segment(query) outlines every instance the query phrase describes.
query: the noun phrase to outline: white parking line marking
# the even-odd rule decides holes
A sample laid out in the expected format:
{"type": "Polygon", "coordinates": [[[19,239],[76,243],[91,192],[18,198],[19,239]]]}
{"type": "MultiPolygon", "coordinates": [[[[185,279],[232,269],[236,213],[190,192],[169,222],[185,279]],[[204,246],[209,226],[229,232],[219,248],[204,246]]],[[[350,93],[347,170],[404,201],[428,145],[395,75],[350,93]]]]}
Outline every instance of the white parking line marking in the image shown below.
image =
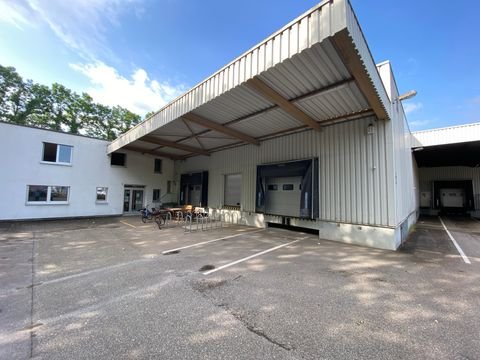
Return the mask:
{"type": "Polygon", "coordinates": [[[303,239],[299,239],[291,242],[274,247],[255,254],[249,256],[235,261],[216,268],[203,273],[203,275],[208,275],[217,271],[224,269],[242,262],[247,261],[251,259],[265,254],[298,242],[303,239]]]}
{"type": "Polygon", "coordinates": [[[441,217],[439,215],[439,219],[444,229],[447,233],[449,237],[455,246],[457,250],[462,257],[464,262],[468,264],[471,264],[470,260],[468,258],[463,251],[450,232],[447,228],[441,217]]]}
{"type": "Polygon", "coordinates": [[[135,226],[124,221],[120,220],[120,222],[133,228],[137,228],[137,226],[135,226]]]}
{"type": "Polygon", "coordinates": [[[161,253],[164,254],[170,253],[172,252],[199,246],[210,243],[228,239],[231,238],[248,234],[256,233],[258,232],[265,231],[265,229],[261,229],[261,230],[250,231],[232,235],[227,236],[215,239],[202,242],[189,245],[182,247],[177,248],[164,251],[161,253]]]}

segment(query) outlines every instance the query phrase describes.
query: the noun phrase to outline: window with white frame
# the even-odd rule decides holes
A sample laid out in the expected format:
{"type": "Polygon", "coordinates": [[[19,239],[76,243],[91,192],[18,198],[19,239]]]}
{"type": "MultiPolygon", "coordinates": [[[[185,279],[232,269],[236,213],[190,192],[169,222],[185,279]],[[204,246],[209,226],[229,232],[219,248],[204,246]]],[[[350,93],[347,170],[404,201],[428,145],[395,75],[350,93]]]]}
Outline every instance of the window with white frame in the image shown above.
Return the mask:
{"type": "Polygon", "coordinates": [[[225,206],[230,206],[239,207],[241,203],[241,194],[242,174],[232,174],[230,175],[225,175],[225,180],[224,203],[225,206]]]}
{"type": "Polygon", "coordinates": [[[52,143],[44,142],[43,144],[43,148],[42,161],[45,162],[61,164],[71,164],[72,158],[72,152],[73,146],[52,143]]]}
{"type": "Polygon", "coordinates": [[[96,187],[96,201],[99,202],[103,202],[107,201],[107,197],[108,189],[107,187],[96,187]]]}
{"type": "Polygon", "coordinates": [[[38,204],[46,204],[53,203],[51,204],[60,203],[68,203],[69,197],[69,186],[58,186],[36,185],[27,185],[27,203],[38,204]]]}

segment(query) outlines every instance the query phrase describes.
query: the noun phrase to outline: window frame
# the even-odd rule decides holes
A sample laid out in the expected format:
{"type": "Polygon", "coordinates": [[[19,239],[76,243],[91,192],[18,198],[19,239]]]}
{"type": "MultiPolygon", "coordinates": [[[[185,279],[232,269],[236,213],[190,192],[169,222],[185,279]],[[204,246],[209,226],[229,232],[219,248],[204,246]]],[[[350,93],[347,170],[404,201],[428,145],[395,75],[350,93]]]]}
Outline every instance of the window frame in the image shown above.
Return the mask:
{"type": "Polygon", "coordinates": [[[70,191],[71,187],[70,186],[60,185],[43,185],[33,184],[29,184],[27,185],[26,186],[26,205],[68,205],[70,200],[70,191]],[[32,186],[41,187],[46,187],[47,189],[46,201],[33,201],[29,200],[30,188],[32,186]],[[52,188],[54,188],[57,187],[67,188],[67,200],[63,201],[55,201],[51,200],[52,192],[52,188]]]}
{"type": "Polygon", "coordinates": [[[96,195],[95,201],[96,203],[100,203],[102,204],[107,203],[108,199],[108,187],[102,186],[96,186],[95,197],[96,195]],[[98,199],[98,193],[99,189],[105,189],[105,199],[101,200],[102,199],[98,199]]]}
{"type": "Polygon", "coordinates": [[[42,141],[42,150],[41,163],[46,164],[50,164],[67,166],[71,166],[73,161],[73,149],[74,147],[72,145],[62,144],[44,141],[43,143],[42,141]],[[55,145],[56,147],[55,161],[52,161],[44,160],[45,156],[45,145],[48,144],[55,145]],[[65,162],[59,161],[60,153],[60,149],[61,147],[65,147],[70,149],[70,160],[69,162],[65,162]]]}

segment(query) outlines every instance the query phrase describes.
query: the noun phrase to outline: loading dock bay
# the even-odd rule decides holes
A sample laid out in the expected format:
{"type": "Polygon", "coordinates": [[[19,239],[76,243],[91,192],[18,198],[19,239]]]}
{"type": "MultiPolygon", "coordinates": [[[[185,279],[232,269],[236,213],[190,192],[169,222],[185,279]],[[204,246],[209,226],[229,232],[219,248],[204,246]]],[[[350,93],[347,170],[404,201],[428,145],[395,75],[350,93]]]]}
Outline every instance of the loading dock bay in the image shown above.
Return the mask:
{"type": "Polygon", "coordinates": [[[271,228],[261,229],[238,226],[185,234],[180,228],[158,230],[153,223],[142,224],[138,218],[124,218],[26,223],[0,229],[1,264],[0,273],[0,358],[21,359],[32,357],[37,359],[92,358],[238,359],[267,358],[291,359],[346,358],[376,358],[475,359],[480,351],[480,222],[450,217],[441,217],[443,222],[470,262],[464,261],[438,218],[421,218],[414,233],[401,251],[393,252],[319,240],[318,236],[271,228]]]}

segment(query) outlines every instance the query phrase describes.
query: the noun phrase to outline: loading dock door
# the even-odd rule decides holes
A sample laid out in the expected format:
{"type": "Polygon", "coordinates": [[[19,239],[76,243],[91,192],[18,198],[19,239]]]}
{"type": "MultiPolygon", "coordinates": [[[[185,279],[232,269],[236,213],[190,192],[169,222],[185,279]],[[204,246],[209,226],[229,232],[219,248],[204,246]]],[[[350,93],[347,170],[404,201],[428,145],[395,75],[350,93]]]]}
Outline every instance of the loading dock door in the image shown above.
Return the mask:
{"type": "Polygon", "coordinates": [[[308,160],[303,160],[272,164],[261,165],[257,166],[256,207],[256,212],[284,216],[288,216],[312,219],[318,218],[318,205],[319,201],[318,194],[318,159],[310,159],[308,160]]]}
{"type": "Polygon", "coordinates": [[[472,180],[440,180],[433,182],[433,194],[434,198],[433,205],[433,209],[447,210],[449,209],[453,211],[462,210],[462,211],[475,210],[475,205],[473,191],[473,184],[472,180]]]}
{"type": "Polygon", "coordinates": [[[285,216],[300,217],[300,211],[301,189],[302,177],[298,176],[299,177],[269,177],[266,181],[266,187],[267,191],[265,207],[265,212],[269,214],[276,214],[285,216]]]}
{"type": "Polygon", "coordinates": [[[442,207],[447,208],[463,208],[465,203],[465,195],[463,189],[458,188],[456,189],[450,189],[442,188],[444,189],[440,189],[441,199],[441,203],[442,207]]]}
{"type": "Polygon", "coordinates": [[[181,175],[180,188],[180,197],[179,201],[181,205],[206,206],[208,205],[208,171],[203,172],[184,174],[181,175]]]}

